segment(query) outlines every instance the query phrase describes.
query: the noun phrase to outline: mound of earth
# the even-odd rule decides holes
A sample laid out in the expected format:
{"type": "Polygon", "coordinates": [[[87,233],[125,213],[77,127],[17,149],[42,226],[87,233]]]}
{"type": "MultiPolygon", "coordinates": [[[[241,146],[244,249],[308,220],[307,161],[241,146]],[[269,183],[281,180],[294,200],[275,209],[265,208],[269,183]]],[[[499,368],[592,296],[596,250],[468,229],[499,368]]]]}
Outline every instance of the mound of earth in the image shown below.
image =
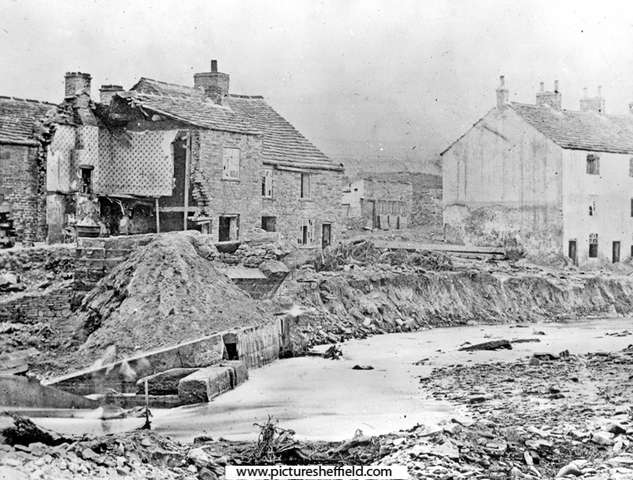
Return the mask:
{"type": "Polygon", "coordinates": [[[72,343],[68,346],[78,348],[71,356],[76,369],[89,366],[101,357],[106,350],[112,351],[112,346],[116,347],[116,358],[122,358],[133,354],[179,343],[228,329],[264,323],[272,319],[257,302],[235,286],[211,261],[215,248],[209,237],[192,232],[161,235],[147,245],[133,252],[131,256],[100,281],[84,300],[72,322],[72,343]]]}

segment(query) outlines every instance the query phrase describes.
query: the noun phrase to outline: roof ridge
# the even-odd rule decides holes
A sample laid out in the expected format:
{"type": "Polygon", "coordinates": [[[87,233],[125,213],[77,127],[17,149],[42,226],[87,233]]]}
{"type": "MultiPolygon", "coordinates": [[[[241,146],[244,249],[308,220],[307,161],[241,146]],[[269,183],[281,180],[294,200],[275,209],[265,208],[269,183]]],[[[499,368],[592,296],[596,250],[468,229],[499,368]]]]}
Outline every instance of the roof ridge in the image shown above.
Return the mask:
{"type": "Polygon", "coordinates": [[[0,95],[0,99],[6,100],[10,100],[18,102],[23,102],[39,104],[55,106],[57,104],[53,103],[39,100],[30,99],[26,99],[18,97],[8,96],[4,96],[0,95]]]}
{"type": "Polygon", "coordinates": [[[251,95],[235,94],[231,94],[233,93],[229,94],[229,97],[233,98],[237,98],[256,99],[264,99],[264,96],[260,95],[251,95]]]}

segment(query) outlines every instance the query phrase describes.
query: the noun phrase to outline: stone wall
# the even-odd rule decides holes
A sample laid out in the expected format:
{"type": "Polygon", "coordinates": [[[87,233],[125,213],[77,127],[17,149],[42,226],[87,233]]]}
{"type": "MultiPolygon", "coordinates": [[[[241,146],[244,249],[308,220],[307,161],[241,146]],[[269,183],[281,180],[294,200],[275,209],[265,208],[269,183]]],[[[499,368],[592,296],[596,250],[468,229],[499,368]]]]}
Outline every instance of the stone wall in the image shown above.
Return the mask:
{"type": "Polygon", "coordinates": [[[282,343],[280,321],[278,320],[269,324],[243,328],[200,338],[196,340],[150,352],[103,366],[97,369],[72,373],[48,382],[47,384],[66,391],[82,395],[103,392],[110,388],[120,392],[133,392],[137,390],[136,381],[141,378],[175,368],[200,368],[218,364],[228,359],[227,343],[237,345],[238,358],[249,368],[257,368],[272,362],[278,358],[282,343]]]}
{"type": "Polygon", "coordinates": [[[194,137],[191,171],[191,176],[193,196],[200,209],[211,218],[211,235],[216,242],[219,234],[219,216],[239,215],[239,225],[240,237],[246,232],[261,226],[261,185],[262,165],[260,155],[262,147],[261,137],[257,136],[215,131],[200,131],[194,137]],[[223,179],[223,148],[236,148],[240,151],[238,179],[223,179]]]}
{"type": "Polygon", "coordinates": [[[12,204],[14,222],[14,226],[18,240],[28,242],[41,241],[45,240],[45,197],[39,194],[43,187],[43,180],[39,166],[38,148],[34,147],[14,145],[0,145],[0,160],[2,167],[2,172],[0,176],[0,190],[3,194],[5,199],[12,204]]]}
{"type": "Polygon", "coordinates": [[[273,193],[272,198],[262,198],[262,209],[261,216],[267,216],[276,217],[276,231],[280,232],[286,240],[297,245],[301,230],[302,221],[313,220],[313,226],[312,244],[307,245],[300,245],[300,248],[321,248],[323,225],[327,224],[331,225],[332,233],[332,243],[336,242],[337,237],[341,231],[342,208],[341,203],[341,190],[343,177],[341,172],[313,170],[284,170],[275,168],[273,172],[273,193]],[[310,198],[301,198],[301,172],[311,174],[311,193],[310,198]]]}

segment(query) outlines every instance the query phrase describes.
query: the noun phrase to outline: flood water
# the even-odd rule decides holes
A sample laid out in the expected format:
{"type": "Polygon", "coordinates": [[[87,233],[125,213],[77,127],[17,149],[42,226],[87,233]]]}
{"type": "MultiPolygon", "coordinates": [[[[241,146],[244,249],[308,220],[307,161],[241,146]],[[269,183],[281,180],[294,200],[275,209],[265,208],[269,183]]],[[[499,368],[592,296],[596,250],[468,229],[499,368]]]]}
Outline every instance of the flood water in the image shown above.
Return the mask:
{"type": "MultiPolygon", "coordinates": [[[[527,328],[505,325],[444,328],[411,333],[382,335],[341,344],[344,358],[340,360],[306,357],[282,360],[249,373],[249,381],[205,404],[154,412],[153,427],[156,431],[184,441],[189,441],[201,434],[236,440],[256,439],[259,429],[252,424],[265,422],[270,416],[278,420],[281,427],[294,430],[298,439],[340,440],[352,437],[357,428],[370,436],[413,427],[417,423],[429,424],[463,414],[447,403],[426,398],[419,377],[430,374],[433,368],[446,365],[482,362],[512,361],[539,351],[557,353],[566,350],[576,354],[598,351],[620,350],[633,343],[633,336],[612,336],[608,334],[633,330],[633,318],[616,318],[583,321],[565,324],[528,324],[527,328]],[[496,339],[509,339],[538,338],[541,342],[513,344],[513,350],[466,352],[457,351],[466,341],[474,344],[496,339]],[[372,366],[374,370],[352,370],[355,365],[372,366]],[[414,364],[423,359],[429,359],[424,366],[414,364]]],[[[81,420],[74,420],[72,427],[67,419],[37,419],[40,425],[60,430],[80,428],[81,420]]],[[[99,433],[94,428],[107,428],[113,431],[122,428],[123,423],[97,422],[93,418],[91,433],[99,433]]]]}

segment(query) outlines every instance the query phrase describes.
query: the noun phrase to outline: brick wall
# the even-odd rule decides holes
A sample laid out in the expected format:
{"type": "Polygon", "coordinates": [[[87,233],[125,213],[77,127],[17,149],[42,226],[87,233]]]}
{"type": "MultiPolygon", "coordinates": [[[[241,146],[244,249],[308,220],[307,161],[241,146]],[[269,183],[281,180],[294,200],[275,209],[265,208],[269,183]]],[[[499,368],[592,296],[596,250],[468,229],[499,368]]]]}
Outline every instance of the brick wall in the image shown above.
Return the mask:
{"type": "Polygon", "coordinates": [[[38,163],[38,148],[18,145],[0,145],[0,191],[5,191],[5,199],[11,203],[13,207],[14,224],[18,241],[41,241],[45,239],[45,197],[39,193],[42,178],[38,163]]]}
{"type": "Polygon", "coordinates": [[[82,298],[81,294],[77,293],[71,285],[65,285],[65,286],[52,288],[39,292],[31,292],[11,297],[10,299],[0,300],[0,322],[33,323],[54,321],[67,318],[80,302],[82,298]]]}
{"type": "MultiPolygon", "coordinates": [[[[321,246],[323,224],[332,224],[332,243],[336,242],[337,237],[341,231],[342,208],[341,201],[342,173],[337,172],[313,170],[304,170],[311,174],[311,194],[309,199],[301,199],[301,172],[273,169],[273,194],[271,199],[266,198],[262,199],[262,216],[271,216],[276,217],[276,230],[281,233],[288,241],[297,245],[302,220],[314,220],[313,248],[321,246]]],[[[261,197],[261,186],[259,191],[261,197]]]]}

